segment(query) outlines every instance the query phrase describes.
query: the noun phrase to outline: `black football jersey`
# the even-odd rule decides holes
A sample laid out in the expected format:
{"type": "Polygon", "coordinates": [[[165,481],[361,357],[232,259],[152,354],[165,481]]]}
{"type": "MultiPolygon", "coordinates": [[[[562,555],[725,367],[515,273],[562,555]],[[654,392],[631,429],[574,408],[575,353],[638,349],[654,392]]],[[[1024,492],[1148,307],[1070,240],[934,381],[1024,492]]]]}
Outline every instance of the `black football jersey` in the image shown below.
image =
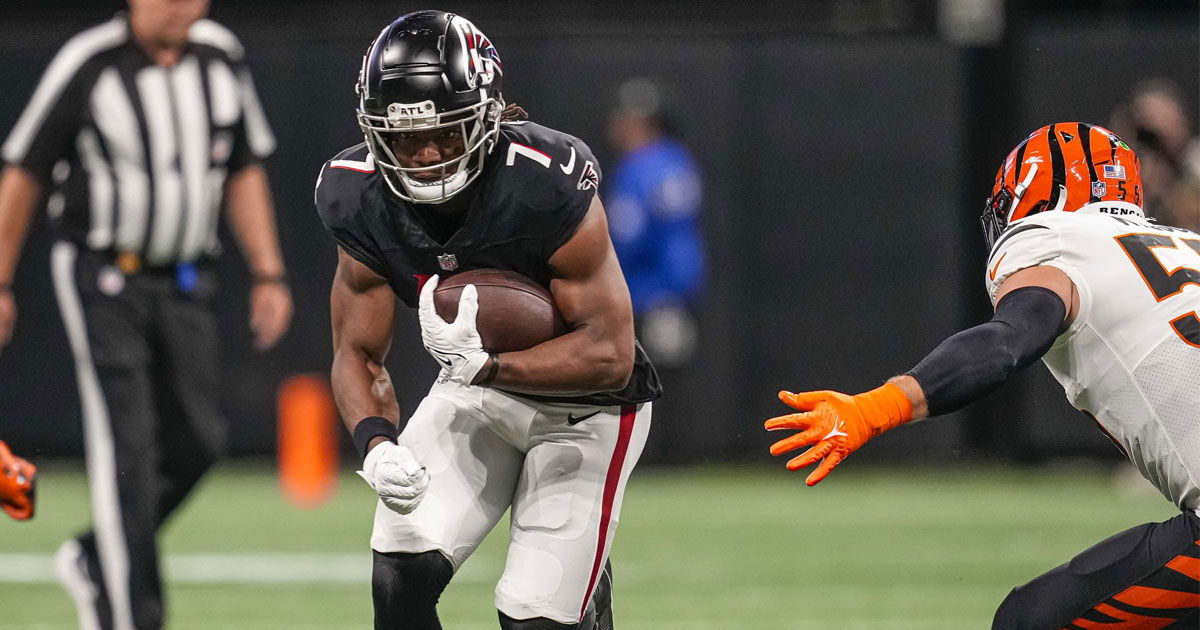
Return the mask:
{"type": "MultiPolygon", "coordinates": [[[[600,170],[592,153],[580,139],[530,122],[502,123],[496,143],[478,179],[473,184],[472,199],[461,227],[441,243],[431,235],[431,227],[412,204],[394,197],[378,172],[364,143],[344,150],[323,166],[317,184],[314,200],[323,224],[344,251],[387,280],[395,293],[408,307],[417,307],[420,284],[434,274],[448,275],[477,268],[507,269],[524,275],[549,288],[551,277],[549,257],[573,236],[589,208],[599,184],[600,170]]],[[[637,343],[634,370],[629,384],[621,391],[569,397],[551,397],[517,394],[532,399],[600,405],[648,402],[662,394],[658,376],[641,346],[637,343]]]]}

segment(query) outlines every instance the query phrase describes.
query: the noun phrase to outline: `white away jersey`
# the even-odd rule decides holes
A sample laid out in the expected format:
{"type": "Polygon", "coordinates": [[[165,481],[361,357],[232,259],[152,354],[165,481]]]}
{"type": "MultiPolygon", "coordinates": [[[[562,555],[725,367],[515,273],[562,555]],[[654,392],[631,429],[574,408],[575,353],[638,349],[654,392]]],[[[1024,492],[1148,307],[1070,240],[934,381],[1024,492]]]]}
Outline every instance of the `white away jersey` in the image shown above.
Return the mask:
{"type": "Polygon", "coordinates": [[[1040,265],[1053,266],[1067,274],[1079,291],[1080,309],[1071,327],[1059,337],[1043,359],[1073,405],[1093,417],[1122,448],[1144,476],[1179,508],[1200,511],[1200,264],[1200,235],[1180,228],[1158,225],[1137,216],[1118,216],[1085,210],[1077,212],[1044,212],[1013,223],[993,248],[988,262],[987,285],[993,304],[1002,281],[1017,270],[1040,265]]]}

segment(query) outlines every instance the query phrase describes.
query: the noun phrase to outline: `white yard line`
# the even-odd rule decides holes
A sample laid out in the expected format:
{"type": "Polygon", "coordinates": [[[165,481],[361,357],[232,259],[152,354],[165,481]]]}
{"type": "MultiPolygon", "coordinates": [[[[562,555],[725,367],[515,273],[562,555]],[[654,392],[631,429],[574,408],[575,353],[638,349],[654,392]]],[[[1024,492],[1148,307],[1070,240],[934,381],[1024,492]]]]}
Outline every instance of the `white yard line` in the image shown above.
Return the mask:
{"type": "MultiPolygon", "coordinates": [[[[372,561],[370,553],[256,553],[218,553],[168,554],[163,561],[165,578],[172,583],[199,584],[370,584],[372,561]]],[[[0,583],[56,583],[52,565],[52,554],[0,553],[0,583]]],[[[483,565],[472,566],[469,562],[455,577],[456,582],[480,583],[496,579],[485,571],[483,565]]]]}

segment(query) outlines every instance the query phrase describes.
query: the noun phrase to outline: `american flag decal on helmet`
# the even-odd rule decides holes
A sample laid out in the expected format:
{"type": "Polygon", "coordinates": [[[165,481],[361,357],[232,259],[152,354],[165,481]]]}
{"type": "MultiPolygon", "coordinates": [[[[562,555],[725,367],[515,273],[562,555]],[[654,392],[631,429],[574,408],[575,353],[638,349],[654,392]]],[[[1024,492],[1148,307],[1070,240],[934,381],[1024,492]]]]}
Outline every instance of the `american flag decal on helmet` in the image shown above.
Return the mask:
{"type": "Polygon", "coordinates": [[[1125,179],[1125,167],[1120,165],[1104,164],[1103,167],[1103,176],[1107,179],[1125,179]]]}
{"type": "Polygon", "coordinates": [[[577,185],[577,190],[597,189],[599,184],[599,176],[594,167],[592,161],[588,160],[585,164],[581,177],[577,185]]]}

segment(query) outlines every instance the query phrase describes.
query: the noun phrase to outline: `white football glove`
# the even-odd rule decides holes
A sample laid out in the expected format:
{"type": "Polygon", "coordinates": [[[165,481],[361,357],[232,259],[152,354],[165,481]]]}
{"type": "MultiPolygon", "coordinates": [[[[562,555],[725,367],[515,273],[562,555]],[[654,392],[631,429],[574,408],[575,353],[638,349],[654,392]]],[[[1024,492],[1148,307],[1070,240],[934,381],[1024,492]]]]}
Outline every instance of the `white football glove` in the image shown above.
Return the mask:
{"type": "Polygon", "coordinates": [[[489,355],[483,348],[481,339],[476,328],[476,317],[478,310],[478,294],[475,285],[467,285],[461,293],[457,317],[453,323],[448,324],[437,313],[434,306],[433,293],[439,283],[439,277],[435,274],[425,284],[420,293],[418,313],[421,327],[423,344],[428,352],[446,372],[450,381],[469,386],[487,362],[489,355]]]}
{"type": "Polygon", "coordinates": [[[386,440],[370,450],[364,460],[363,470],[357,472],[378,494],[387,507],[400,514],[407,514],[415,510],[422,500],[429,483],[429,476],[424,467],[419,464],[409,449],[386,440]]]}

